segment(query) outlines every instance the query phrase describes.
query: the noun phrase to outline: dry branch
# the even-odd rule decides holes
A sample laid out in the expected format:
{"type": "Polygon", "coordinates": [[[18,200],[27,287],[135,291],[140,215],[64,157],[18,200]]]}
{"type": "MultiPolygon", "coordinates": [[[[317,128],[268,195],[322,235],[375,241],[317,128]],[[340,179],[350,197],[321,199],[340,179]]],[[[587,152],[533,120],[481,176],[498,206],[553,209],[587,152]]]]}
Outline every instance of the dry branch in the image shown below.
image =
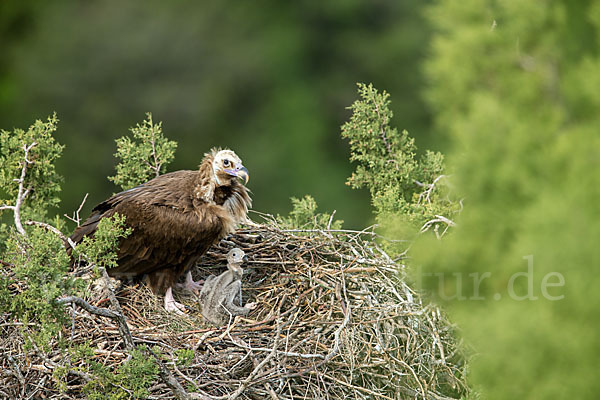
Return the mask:
{"type": "Polygon", "coordinates": [[[0,206],[0,210],[6,209],[10,209],[13,211],[15,227],[21,235],[26,236],[26,233],[21,222],[20,211],[23,202],[30,192],[31,188],[25,189],[25,179],[28,165],[32,163],[28,158],[30,150],[37,145],[37,142],[33,142],[28,146],[23,144],[24,156],[20,178],[14,180],[19,184],[15,205],[4,205],[0,206]]]}

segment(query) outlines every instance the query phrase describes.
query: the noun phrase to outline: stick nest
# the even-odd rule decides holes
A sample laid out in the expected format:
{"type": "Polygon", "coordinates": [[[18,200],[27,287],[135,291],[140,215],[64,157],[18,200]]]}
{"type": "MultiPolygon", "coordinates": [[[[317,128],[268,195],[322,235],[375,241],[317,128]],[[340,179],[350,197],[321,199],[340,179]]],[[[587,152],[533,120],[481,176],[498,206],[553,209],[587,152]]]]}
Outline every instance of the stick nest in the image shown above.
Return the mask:
{"type": "MultiPolygon", "coordinates": [[[[246,317],[234,317],[227,326],[215,327],[202,318],[197,297],[175,290],[175,297],[190,309],[186,316],[167,314],[160,299],[142,285],[123,287],[117,295],[136,345],[143,344],[161,354],[164,364],[186,391],[180,398],[221,399],[233,398],[254,399],[443,399],[460,398],[466,394],[464,358],[455,336],[454,328],[437,307],[423,304],[418,294],[405,284],[404,265],[394,261],[379,248],[372,232],[313,230],[283,230],[272,221],[240,230],[210,249],[194,271],[195,280],[218,274],[226,269],[225,255],[233,247],[240,247],[248,255],[242,286],[244,301],[256,301],[257,307],[246,317]],[[187,348],[188,359],[183,360],[181,350],[187,348]]],[[[56,383],[52,372],[69,361],[58,350],[30,349],[24,347],[23,326],[8,322],[5,314],[0,325],[0,362],[4,371],[0,378],[0,397],[83,398],[82,386],[91,378],[84,373],[70,372],[61,389],[56,383]]],[[[95,361],[115,368],[129,359],[116,321],[75,308],[72,326],[65,326],[63,335],[74,344],[90,343],[95,361]]],[[[149,389],[150,399],[174,398],[172,387],[159,378],[149,389]]],[[[104,288],[90,284],[91,294],[85,299],[94,306],[111,308],[104,288]]],[[[77,371],[77,365],[70,365],[70,371],[77,371]]]]}

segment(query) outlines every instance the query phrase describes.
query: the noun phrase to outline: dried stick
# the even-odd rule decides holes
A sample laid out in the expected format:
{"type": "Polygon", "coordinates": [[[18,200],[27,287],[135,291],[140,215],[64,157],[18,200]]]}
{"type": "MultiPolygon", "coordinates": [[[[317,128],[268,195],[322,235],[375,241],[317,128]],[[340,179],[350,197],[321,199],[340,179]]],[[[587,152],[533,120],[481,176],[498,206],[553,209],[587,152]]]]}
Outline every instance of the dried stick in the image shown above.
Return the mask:
{"type": "Polygon", "coordinates": [[[228,399],[231,400],[235,400],[251,383],[254,378],[260,371],[277,353],[277,347],[279,346],[281,331],[281,325],[278,317],[277,320],[277,330],[275,336],[274,342],[272,347],[272,351],[257,365],[244,381],[238,388],[228,399]]]}
{"type": "Polygon", "coordinates": [[[421,227],[420,232],[421,233],[428,231],[431,227],[438,223],[446,223],[446,229],[440,235],[437,230],[437,225],[435,231],[437,238],[440,239],[447,231],[449,227],[455,227],[457,224],[451,220],[443,216],[439,215],[435,215],[436,218],[428,221],[421,227]]]}
{"type": "Polygon", "coordinates": [[[182,400],[189,400],[195,398],[202,400],[208,399],[207,397],[202,395],[192,397],[175,378],[168,369],[158,357],[150,348],[146,348],[146,352],[150,354],[154,359],[159,369],[159,374],[164,382],[171,390],[177,399],[182,400]]]}
{"type": "Polygon", "coordinates": [[[110,287],[110,279],[107,273],[105,268],[101,268],[103,278],[105,282],[106,289],[111,305],[116,309],[118,314],[117,321],[119,329],[120,334],[124,341],[126,347],[129,352],[134,348],[134,342],[130,332],[129,327],[124,317],[123,312],[119,303],[114,293],[110,287]]]}
{"type": "MultiPolygon", "coordinates": [[[[34,348],[36,352],[44,361],[46,363],[53,369],[61,366],[61,365],[52,360],[45,355],[38,347],[33,339],[29,336],[29,341],[34,348]]],[[[93,380],[92,376],[82,371],[77,370],[69,369],[70,374],[78,376],[82,378],[87,382],[89,382],[93,380]]]]}
{"type": "Polygon", "coordinates": [[[23,146],[24,152],[24,159],[20,177],[21,178],[14,180],[19,183],[19,184],[16,202],[15,206],[9,205],[4,205],[0,206],[0,211],[5,209],[9,209],[13,210],[14,220],[15,225],[17,230],[22,236],[26,236],[26,233],[21,223],[20,210],[24,200],[30,192],[31,188],[24,189],[25,178],[28,165],[32,163],[28,158],[29,153],[32,148],[37,145],[37,142],[32,142],[29,146],[25,145],[23,146]]]}
{"type": "Polygon", "coordinates": [[[80,205],[76,211],[74,212],[73,217],[71,217],[66,214],[64,214],[65,217],[70,220],[76,223],[79,228],[80,224],[80,215],[79,215],[86,201],[89,194],[90,193],[86,193],[80,205]]]}
{"type": "Polygon", "coordinates": [[[3,260],[0,260],[0,264],[7,267],[14,268],[15,266],[14,264],[7,262],[3,260]]]}
{"type": "Polygon", "coordinates": [[[431,203],[430,197],[437,183],[443,178],[447,178],[449,176],[443,174],[434,179],[434,181],[430,184],[425,184],[420,182],[414,179],[414,183],[421,187],[426,187],[427,189],[420,194],[418,199],[417,204],[420,204],[423,200],[427,202],[427,203],[431,203]]]}
{"type": "MultiPolygon", "coordinates": [[[[104,267],[102,273],[105,280],[108,294],[111,305],[118,310],[117,312],[104,308],[92,306],[80,297],[73,296],[65,297],[56,301],[62,304],[69,303],[76,304],[90,313],[110,318],[116,321],[119,329],[120,334],[129,353],[134,347],[134,341],[119,303],[109,285],[109,278],[104,267]]],[[[190,396],[174,377],[158,357],[148,348],[145,350],[141,350],[146,352],[154,358],[159,369],[159,374],[165,383],[172,391],[175,397],[181,400],[189,400],[190,396]]]]}
{"type": "Polygon", "coordinates": [[[70,296],[62,298],[55,300],[60,304],[74,304],[82,308],[92,314],[110,318],[115,320],[121,317],[118,313],[106,308],[97,307],[90,304],[83,299],[79,297],[75,296],[70,296]]]}
{"type": "Polygon", "coordinates": [[[25,225],[32,226],[39,226],[44,228],[54,233],[60,237],[63,241],[64,242],[68,243],[72,248],[75,248],[76,244],[68,237],[66,236],[59,230],[55,227],[49,224],[37,221],[35,221],[29,220],[25,222],[25,225]]]}
{"type": "Polygon", "coordinates": [[[150,167],[155,170],[155,175],[157,178],[160,174],[160,170],[162,163],[159,162],[156,151],[156,147],[155,134],[154,129],[152,129],[152,137],[151,141],[152,147],[152,156],[154,160],[154,166],[150,167]]]}

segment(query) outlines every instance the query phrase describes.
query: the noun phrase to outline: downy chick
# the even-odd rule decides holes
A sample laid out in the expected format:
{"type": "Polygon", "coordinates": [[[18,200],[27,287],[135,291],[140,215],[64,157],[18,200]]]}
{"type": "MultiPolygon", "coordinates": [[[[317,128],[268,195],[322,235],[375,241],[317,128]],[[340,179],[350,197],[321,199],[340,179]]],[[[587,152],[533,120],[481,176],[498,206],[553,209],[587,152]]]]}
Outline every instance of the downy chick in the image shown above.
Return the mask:
{"type": "Polygon", "coordinates": [[[257,305],[254,303],[249,303],[241,307],[242,298],[241,293],[241,280],[243,273],[241,266],[244,261],[246,261],[245,253],[239,248],[234,248],[228,252],[227,256],[228,266],[228,270],[217,277],[213,275],[209,276],[205,281],[200,294],[200,303],[202,315],[209,321],[214,324],[219,326],[227,323],[238,315],[246,315],[257,305]]]}

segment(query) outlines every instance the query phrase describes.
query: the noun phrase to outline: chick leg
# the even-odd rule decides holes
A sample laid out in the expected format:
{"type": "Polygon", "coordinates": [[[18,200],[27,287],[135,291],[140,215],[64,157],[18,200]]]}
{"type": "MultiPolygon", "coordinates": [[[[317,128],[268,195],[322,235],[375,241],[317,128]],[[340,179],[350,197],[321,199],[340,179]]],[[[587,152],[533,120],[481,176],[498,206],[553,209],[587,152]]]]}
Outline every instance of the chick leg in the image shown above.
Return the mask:
{"type": "Polygon", "coordinates": [[[170,312],[173,312],[179,315],[184,315],[186,314],[182,311],[185,309],[185,306],[175,301],[173,297],[172,291],[172,287],[169,287],[166,292],[165,296],[164,305],[165,309],[170,312]]]}
{"type": "Polygon", "coordinates": [[[234,282],[229,286],[225,290],[226,297],[225,297],[223,305],[226,310],[233,316],[240,315],[246,315],[257,306],[253,303],[249,303],[245,306],[240,306],[234,303],[234,301],[241,303],[241,281],[238,280],[234,282]]]}

